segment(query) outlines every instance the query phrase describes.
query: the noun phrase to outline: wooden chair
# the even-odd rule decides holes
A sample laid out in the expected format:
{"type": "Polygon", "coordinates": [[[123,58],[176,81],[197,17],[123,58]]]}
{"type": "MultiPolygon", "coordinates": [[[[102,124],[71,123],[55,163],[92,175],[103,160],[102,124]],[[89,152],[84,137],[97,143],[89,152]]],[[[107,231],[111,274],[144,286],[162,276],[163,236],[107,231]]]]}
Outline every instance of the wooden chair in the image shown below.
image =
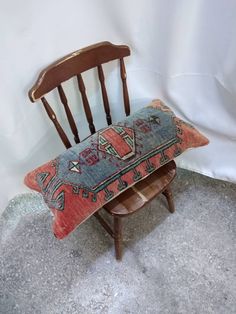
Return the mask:
{"type": "MultiPolygon", "coordinates": [[[[103,71],[102,64],[118,59],[120,64],[120,72],[123,90],[124,108],[126,116],[130,115],[130,105],[126,80],[126,72],[123,58],[130,55],[130,50],[128,46],[122,45],[114,45],[108,42],[102,42],[79,50],[68,55],[52,64],[41,72],[35,84],[29,92],[30,101],[34,102],[40,99],[49,117],[53,123],[63,143],[67,149],[72,146],[66,134],[58,121],[55,113],[44,96],[53,89],[57,89],[60,99],[65,111],[71,130],[73,134],[75,143],[79,143],[80,140],[76,124],[70,109],[68,103],[65,93],[61,84],[65,81],[75,76],[77,77],[79,91],[80,91],[84,110],[91,134],[96,132],[92,114],[86,93],[84,82],[81,73],[85,71],[96,67],[100,83],[104,109],[108,126],[112,123],[112,118],[110,112],[110,108],[105,83],[105,77],[103,71]]],[[[175,210],[170,185],[176,174],[176,166],[174,161],[172,161],[163,166],[148,177],[122,193],[103,207],[107,212],[113,216],[113,229],[102,216],[97,211],[94,215],[107,232],[114,238],[116,257],[119,261],[122,257],[122,218],[134,213],[148,202],[161,193],[167,198],[168,208],[172,214],[175,210]]]]}

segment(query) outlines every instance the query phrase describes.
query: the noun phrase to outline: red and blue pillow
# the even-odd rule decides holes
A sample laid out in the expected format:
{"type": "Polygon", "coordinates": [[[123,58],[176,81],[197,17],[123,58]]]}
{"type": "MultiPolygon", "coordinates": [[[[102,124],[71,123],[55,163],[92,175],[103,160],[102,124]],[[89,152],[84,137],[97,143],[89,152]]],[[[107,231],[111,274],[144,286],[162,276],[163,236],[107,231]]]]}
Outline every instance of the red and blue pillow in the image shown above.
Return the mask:
{"type": "Polygon", "coordinates": [[[176,157],[189,148],[207,145],[209,140],[192,126],[176,117],[172,111],[158,100],[145,107],[122,121],[101,130],[66,151],[53,160],[30,172],[25,178],[25,185],[43,194],[45,202],[54,214],[53,230],[56,237],[63,238],[104,205],[137,182],[145,178],[160,167],[176,157]]]}

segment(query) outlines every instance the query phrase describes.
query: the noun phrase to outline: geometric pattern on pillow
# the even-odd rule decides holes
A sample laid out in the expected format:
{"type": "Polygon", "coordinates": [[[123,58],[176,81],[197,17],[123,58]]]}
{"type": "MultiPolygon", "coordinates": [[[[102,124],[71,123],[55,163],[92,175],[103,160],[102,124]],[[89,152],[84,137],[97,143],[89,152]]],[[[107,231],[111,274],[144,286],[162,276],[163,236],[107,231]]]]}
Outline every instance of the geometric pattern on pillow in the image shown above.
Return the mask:
{"type": "Polygon", "coordinates": [[[25,179],[25,184],[31,188],[40,192],[43,196],[46,203],[54,215],[53,230],[56,237],[63,238],[109,201],[139,181],[145,178],[157,169],[179,155],[188,148],[202,146],[208,144],[209,140],[191,125],[176,117],[170,109],[158,100],[152,102],[149,106],[140,110],[114,125],[109,126],[97,132],[78,144],[65,151],[53,160],[30,172],[25,179]]]}

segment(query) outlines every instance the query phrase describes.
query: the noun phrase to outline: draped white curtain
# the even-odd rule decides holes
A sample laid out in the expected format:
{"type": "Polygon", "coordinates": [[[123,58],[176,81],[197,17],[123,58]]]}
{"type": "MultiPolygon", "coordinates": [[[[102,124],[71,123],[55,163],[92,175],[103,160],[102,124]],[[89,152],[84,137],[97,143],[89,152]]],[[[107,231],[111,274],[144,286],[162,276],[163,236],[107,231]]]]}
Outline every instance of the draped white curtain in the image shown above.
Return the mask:
{"type": "MultiPolygon", "coordinates": [[[[177,159],[180,166],[214,177],[236,182],[236,168],[235,164],[236,148],[236,0],[230,0],[105,0],[42,0],[6,1],[0,0],[0,25],[1,37],[0,44],[0,147],[1,151],[0,174],[0,214],[10,199],[16,194],[27,191],[23,184],[24,175],[30,170],[54,157],[64,149],[44,112],[40,103],[31,104],[26,93],[34,82],[39,71],[53,61],[73,51],[90,44],[105,40],[118,44],[128,44],[131,48],[132,54],[126,61],[129,89],[133,112],[153,98],[161,98],[180,116],[200,129],[210,140],[209,146],[189,151],[177,159]]],[[[122,118],[120,86],[117,82],[118,76],[114,65],[106,65],[109,95],[115,120],[122,118]]],[[[89,97],[98,127],[103,126],[104,120],[98,116],[101,114],[99,87],[94,81],[94,73],[86,75],[89,97]]],[[[71,98],[72,106],[79,123],[79,128],[85,137],[88,130],[83,118],[80,99],[72,90],[74,81],[64,84],[71,98]]],[[[55,101],[55,96],[51,94],[51,99],[55,101]]]]}

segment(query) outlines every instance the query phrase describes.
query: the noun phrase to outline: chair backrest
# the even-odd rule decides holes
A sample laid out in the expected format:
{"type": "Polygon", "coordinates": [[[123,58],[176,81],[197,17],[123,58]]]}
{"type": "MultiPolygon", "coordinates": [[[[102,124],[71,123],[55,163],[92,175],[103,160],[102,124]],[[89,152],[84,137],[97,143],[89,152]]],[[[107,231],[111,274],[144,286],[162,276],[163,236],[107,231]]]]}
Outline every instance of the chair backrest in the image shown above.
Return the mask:
{"type": "Polygon", "coordinates": [[[103,64],[116,59],[120,59],[120,73],[122,82],[124,105],[126,116],[130,115],[130,106],[126,78],[126,72],[123,58],[130,55],[130,50],[128,46],[122,45],[114,45],[109,42],[101,42],[76,51],[64,57],[50,65],[40,73],[36,82],[29,92],[29,97],[32,102],[34,102],[40,99],[41,100],[48,115],[52,121],[65,147],[68,148],[72,146],[66,134],[58,121],[55,113],[49,104],[44,95],[55,89],[57,89],[61,101],[64,107],[67,118],[76,143],[80,142],[78,131],[74,118],[69,107],[67,98],[63,89],[61,83],[75,76],[77,77],[78,87],[81,94],[84,110],[91,134],[96,132],[90,107],[86,93],[86,89],[84,83],[81,73],[93,68],[97,67],[98,75],[101,87],[104,109],[106,116],[107,124],[110,125],[112,121],[107,93],[105,83],[105,78],[102,66],[103,64]]]}

